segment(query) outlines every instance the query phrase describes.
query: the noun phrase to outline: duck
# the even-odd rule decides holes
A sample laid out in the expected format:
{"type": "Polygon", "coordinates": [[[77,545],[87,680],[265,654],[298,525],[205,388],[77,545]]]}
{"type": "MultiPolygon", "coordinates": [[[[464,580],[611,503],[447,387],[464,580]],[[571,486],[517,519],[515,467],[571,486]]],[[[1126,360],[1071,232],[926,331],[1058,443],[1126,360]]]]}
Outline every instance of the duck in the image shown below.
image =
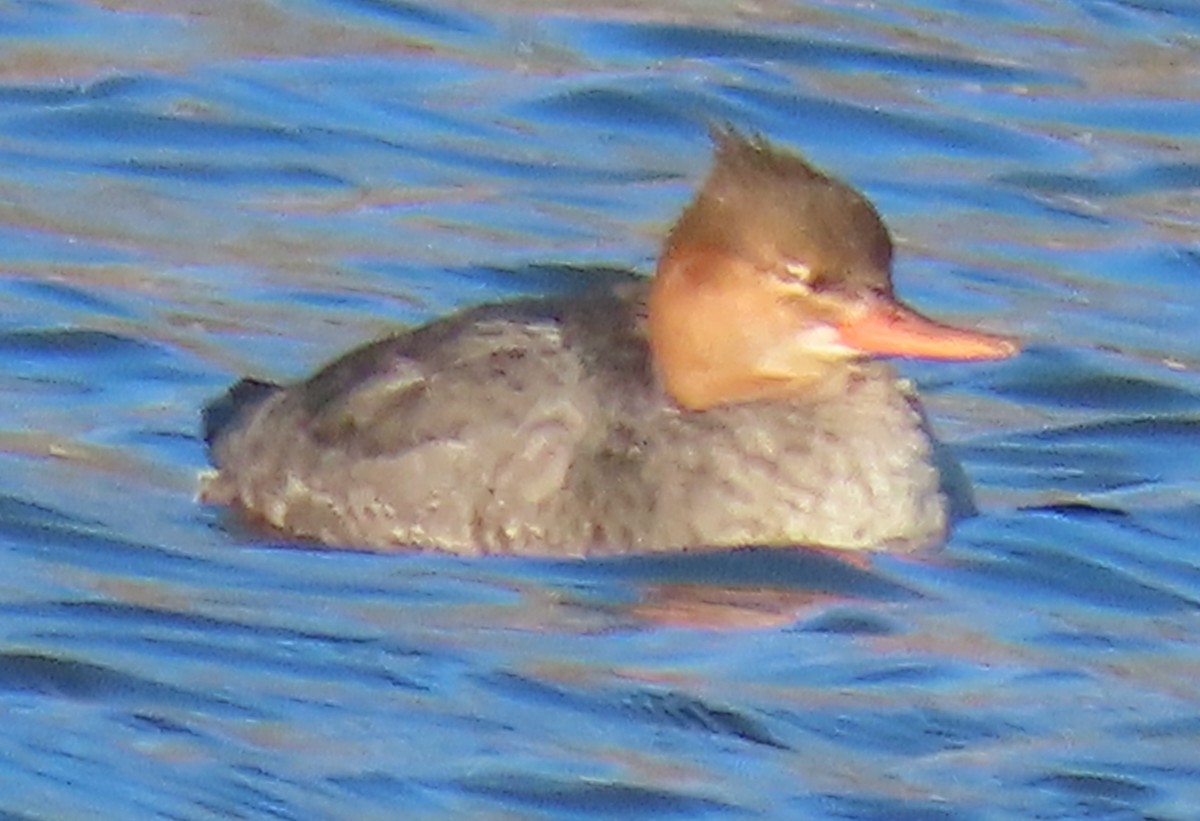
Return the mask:
{"type": "Polygon", "coordinates": [[[898,300],[892,285],[893,242],[878,211],[862,193],[789,150],[730,127],[717,127],[709,174],[665,238],[654,276],[564,296],[532,297],[472,307],[363,345],[291,385],[244,379],[204,409],[203,426],[213,468],[202,479],[200,499],[302,544],[381,551],[432,549],[458,554],[569,557],[749,547],[866,551],[916,550],[943,542],[953,522],[974,510],[964,472],[933,436],[916,392],[887,359],[911,357],[955,361],[1002,360],[1020,349],[1015,338],[935,322],[898,300]]]}

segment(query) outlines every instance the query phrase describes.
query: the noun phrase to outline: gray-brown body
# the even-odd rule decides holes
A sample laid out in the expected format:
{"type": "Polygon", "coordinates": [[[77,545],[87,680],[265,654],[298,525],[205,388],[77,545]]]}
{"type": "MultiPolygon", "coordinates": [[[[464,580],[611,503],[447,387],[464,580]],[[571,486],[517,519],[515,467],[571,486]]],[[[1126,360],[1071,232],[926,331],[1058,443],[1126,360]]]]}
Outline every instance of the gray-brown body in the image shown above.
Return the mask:
{"type": "Polygon", "coordinates": [[[645,285],[638,284],[579,298],[526,301],[475,308],[358,349],[290,388],[243,383],[205,414],[215,473],[205,480],[204,499],[231,505],[287,533],[337,546],[379,549],[430,547],[464,554],[509,553],[564,556],[754,545],[801,545],[867,549],[919,547],[943,539],[952,515],[970,509],[969,493],[952,464],[942,471],[918,403],[885,363],[847,362],[801,398],[726,405],[699,412],[681,410],[663,391],[651,361],[644,330],[645,285]]]}

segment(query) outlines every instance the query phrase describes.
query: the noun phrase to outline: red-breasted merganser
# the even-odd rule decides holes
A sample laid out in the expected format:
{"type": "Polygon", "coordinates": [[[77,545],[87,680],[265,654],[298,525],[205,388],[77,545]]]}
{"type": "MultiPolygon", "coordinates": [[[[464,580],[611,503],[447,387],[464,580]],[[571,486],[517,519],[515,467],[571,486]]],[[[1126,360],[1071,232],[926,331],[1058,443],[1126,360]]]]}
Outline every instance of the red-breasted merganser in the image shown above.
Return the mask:
{"type": "Polygon", "coordinates": [[[892,244],[878,213],[863,195],[793,154],[726,128],[715,133],[715,163],[702,187],[668,235],[654,279],[570,298],[529,299],[473,308],[359,348],[290,387],[243,380],[204,413],[214,470],[203,482],[202,499],[232,506],[284,533],[334,546],[386,550],[425,546],[463,554],[530,554],[568,556],[758,545],[866,549],[909,549],[942,541],[955,511],[970,507],[964,484],[947,480],[914,393],[875,355],[970,360],[1005,358],[1019,350],[1014,340],[934,323],[896,300],[890,279],[892,244]]]}

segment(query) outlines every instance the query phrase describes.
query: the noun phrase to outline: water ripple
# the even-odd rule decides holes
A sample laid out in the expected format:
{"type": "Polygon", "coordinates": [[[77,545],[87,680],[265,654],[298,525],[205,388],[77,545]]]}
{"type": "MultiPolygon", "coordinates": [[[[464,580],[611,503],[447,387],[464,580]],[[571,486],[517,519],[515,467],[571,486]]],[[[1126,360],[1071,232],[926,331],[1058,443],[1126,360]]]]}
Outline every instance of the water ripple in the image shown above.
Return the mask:
{"type": "Polygon", "coordinates": [[[1200,164],[1195,3],[895,2],[781,5],[502,3],[484,9],[438,3],[342,0],[302,3],[15,2],[0,19],[0,354],[0,590],[1,818],[252,818],[650,817],[912,819],[1191,818],[1200,801],[1196,754],[1200,667],[1197,446],[1200,351],[1195,202],[1200,164]],[[239,374],[294,378],[346,347],[465,304],[530,293],[562,293],[650,274],[663,232],[705,171],[708,123],[727,121],[793,146],[867,190],[897,237],[897,290],[928,313],[1024,336],[1026,353],[995,365],[897,364],[922,389],[932,421],[975,483],[981,514],[963,523],[942,552],[858,562],[758,548],[691,556],[618,557],[587,563],[321,552],[266,535],[195,503],[196,475],[205,465],[197,409],[239,374]]]}

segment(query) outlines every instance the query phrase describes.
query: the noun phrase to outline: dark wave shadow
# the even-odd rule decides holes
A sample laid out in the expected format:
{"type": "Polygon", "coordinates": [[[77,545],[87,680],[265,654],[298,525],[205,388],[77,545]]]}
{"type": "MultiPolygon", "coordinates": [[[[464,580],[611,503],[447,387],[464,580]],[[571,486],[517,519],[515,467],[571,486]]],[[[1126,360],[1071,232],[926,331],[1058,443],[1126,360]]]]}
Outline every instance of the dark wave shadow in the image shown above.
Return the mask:
{"type": "Polygon", "coordinates": [[[707,629],[734,629],[775,627],[793,624],[808,617],[812,619],[804,629],[833,632],[886,632],[893,629],[869,613],[842,612],[844,619],[828,615],[829,608],[855,602],[890,602],[922,598],[922,594],[870,568],[870,557],[858,553],[802,548],[747,547],[728,550],[662,554],[639,554],[551,564],[555,571],[595,582],[619,585],[624,592],[599,602],[581,602],[644,623],[707,629]]]}
{"type": "Polygon", "coordinates": [[[586,567],[588,573],[641,582],[680,584],[714,584],[733,587],[771,586],[782,589],[817,590],[850,596],[889,600],[918,597],[916,592],[852,561],[865,558],[862,553],[814,549],[747,546],[734,549],[633,555],[590,559],[585,563],[571,562],[572,568],[586,567]]]}
{"type": "Polygon", "coordinates": [[[564,778],[500,771],[492,773],[464,777],[457,782],[458,789],[471,794],[491,798],[502,804],[536,809],[540,813],[569,814],[573,817],[580,814],[602,818],[658,818],[671,817],[698,818],[713,813],[725,814],[739,810],[736,806],[676,789],[655,788],[625,783],[570,777],[564,778]]]}
{"type": "Polygon", "coordinates": [[[101,665],[70,658],[40,653],[0,652],[0,690],[12,693],[21,692],[74,700],[145,705],[149,703],[191,709],[203,709],[242,717],[259,715],[258,711],[231,701],[167,685],[101,665]]]}
{"type": "Polygon", "coordinates": [[[605,688],[577,686],[568,687],[509,672],[497,672],[477,677],[480,684],[490,691],[541,710],[568,710],[592,721],[635,722],[654,727],[740,740],[748,744],[784,750],[792,746],[770,729],[765,717],[727,705],[713,703],[697,696],[671,689],[654,687],[605,688]]]}
{"type": "Polygon", "coordinates": [[[1143,527],[1136,517],[1119,510],[1109,510],[1085,504],[1066,504],[1028,508],[989,518],[972,527],[970,543],[958,547],[949,563],[972,576],[965,582],[985,590],[1002,590],[1008,595],[1069,600],[1109,610],[1140,614],[1176,613],[1200,610],[1200,601],[1175,587],[1156,583],[1156,564],[1149,559],[1151,542],[1169,538],[1143,527]]]}

